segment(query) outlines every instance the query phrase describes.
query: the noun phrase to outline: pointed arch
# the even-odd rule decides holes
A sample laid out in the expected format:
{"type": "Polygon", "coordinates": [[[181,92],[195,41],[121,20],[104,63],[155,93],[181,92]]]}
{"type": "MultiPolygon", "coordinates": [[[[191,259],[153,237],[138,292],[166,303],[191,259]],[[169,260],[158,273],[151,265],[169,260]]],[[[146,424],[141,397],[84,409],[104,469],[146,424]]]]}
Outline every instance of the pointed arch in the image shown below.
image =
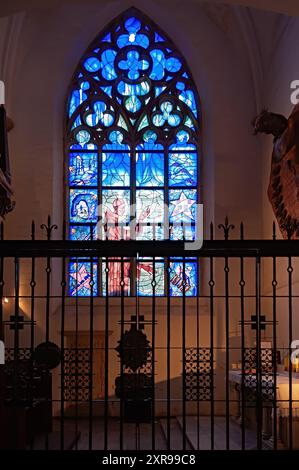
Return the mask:
{"type": "MultiPolygon", "coordinates": [[[[130,221],[135,216],[137,223],[134,235],[135,239],[162,240],[169,236],[171,240],[195,238],[195,206],[199,199],[199,99],[191,73],[184,59],[172,42],[152,21],[135,8],[128,10],[113,21],[91,44],[81,58],[72,79],[67,99],[65,146],[68,176],[67,205],[69,212],[69,235],[72,240],[97,238],[119,240],[131,238],[130,221]],[[166,234],[163,224],[165,215],[169,219],[170,229],[166,234]],[[102,227],[97,224],[98,215],[105,221],[102,227]]],[[[151,295],[153,268],[156,282],[155,295],[163,295],[168,288],[171,295],[182,296],[182,261],[177,259],[170,262],[170,285],[165,287],[164,264],[163,260],[154,263],[150,260],[139,261],[133,267],[128,260],[122,269],[119,261],[108,262],[110,284],[109,295],[119,295],[121,290],[120,283],[122,273],[126,294],[151,295]]],[[[98,260],[93,263],[83,260],[69,263],[70,295],[87,296],[91,294],[90,279],[94,280],[93,295],[105,293],[106,286],[100,280],[100,274],[106,267],[105,260],[98,260]]],[[[197,266],[195,260],[188,260],[184,269],[187,280],[186,295],[196,295],[197,277],[197,266]]]]}

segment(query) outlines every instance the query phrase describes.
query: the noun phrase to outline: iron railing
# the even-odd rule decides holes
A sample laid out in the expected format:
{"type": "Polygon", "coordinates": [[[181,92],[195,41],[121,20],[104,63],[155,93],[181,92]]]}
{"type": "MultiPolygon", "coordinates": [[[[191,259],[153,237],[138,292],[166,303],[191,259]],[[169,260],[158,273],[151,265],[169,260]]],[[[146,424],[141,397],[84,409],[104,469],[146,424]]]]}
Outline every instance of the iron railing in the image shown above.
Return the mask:
{"type": "MultiPolygon", "coordinates": [[[[299,368],[294,357],[293,342],[298,334],[296,276],[299,240],[277,240],[274,224],[272,240],[245,240],[243,223],[240,227],[239,239],[228,239],[233,227],[226,221],[218,227],[225,239],[214,239],[214,229],[211,223],[210,240],[205,240],[201,251],[185,251],[182,241],[70,241],[63,235],[61,240],[51,240],[54,227],[49,218],[46,228],[46,240],[36,240],[34,223],[30,240],[5,240],[2,223],[0,249],[0,314],[1,334],[6,346],[6,363],[1,368],[1,409],[7,424],[1,442],[9,448],[107,449],[111,448],[184,449],[259,449],[298,448],[296,427],[299,416],[299,368]],[[102,297],[68,297],[68,259],[104,259],[112,262],[116,258],[121,267],[119,296],[109,296],[109,267],[103,270],[106,290],[102,297]],[[167,282],[172,258],[180,257],[183,268],[183,282],[186,278],[185,266],[191,256],[199,262],[197,297],[188,297],[184,281],[180,297],[171,297],[167,288],[164,296],[156,296],[155,264],[161,256],[164,261],[167,282]],[[124,264],[127,258],[148,257],[153,264],[152,297],[126,296],[124,285],[124,264]],[[12,416],[19,433],[12,426],[12,416]]],[[[90,286],[94,283],[91,269],[90,286]]]]}

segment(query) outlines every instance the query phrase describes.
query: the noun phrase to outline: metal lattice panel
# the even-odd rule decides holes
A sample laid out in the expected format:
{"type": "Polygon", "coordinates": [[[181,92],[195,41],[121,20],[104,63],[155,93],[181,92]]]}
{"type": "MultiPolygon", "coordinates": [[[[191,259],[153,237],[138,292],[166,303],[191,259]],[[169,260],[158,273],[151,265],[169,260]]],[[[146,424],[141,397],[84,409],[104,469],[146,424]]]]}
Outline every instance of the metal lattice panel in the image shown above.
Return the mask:
{"type": "MultiPolygon", "coordinates": [[[[31,356],[31,349],[29,348],[20,348],[18,349],[17,350],[17,360],[30,360],[31,356]]],[[[13,361],[15,358],[15,349],[13,348],[5,348],[5,361],[8,362],[13,361]]]]}
{"type": "Polygon", "coordinates": [[[64,350],[64,397],[65,401],[88,401],[90,398],[90,348],[69,348],[64,350]]]}
{"type": "Polygon", "coordinates": [[[211,361],[212,357],[210,348],[187,348],[185,351],[185,376],[186,380],[185,393],[185,397],[186,401],[204,401],[211,400],[212,383],[212,374],[211,361]]]}
{"type": "MultiPolygon", "coordinates": [[[[263,400],[268,401],[272,401],[274,397],[274,375],[273,368],[274,358],[272,349],[260,349],[260,363],[261,369],[259,374],[260,378],[259,382],[259,390],[263,397],[263,400]]],[[[244,363],[245,367],[244,380],[244,385],[247,390],[247,400],[256,402],[257,396],[257,352],[255,348],[246,348],[244,351],[244,363]]]]}

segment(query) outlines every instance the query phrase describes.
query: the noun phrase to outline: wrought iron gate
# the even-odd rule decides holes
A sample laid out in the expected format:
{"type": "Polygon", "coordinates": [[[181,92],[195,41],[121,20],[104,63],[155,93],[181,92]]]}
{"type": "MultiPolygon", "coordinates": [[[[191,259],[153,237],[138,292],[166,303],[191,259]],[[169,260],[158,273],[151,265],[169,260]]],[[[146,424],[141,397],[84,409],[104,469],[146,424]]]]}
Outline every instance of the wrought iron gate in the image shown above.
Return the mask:
{"type": "MultiPolygon", "coordinates": [[[[242,223],[239,239],[228,239],[233,227],[227,221],[218,227],[218,234],[224,233],[224,239],[214,239],[214,230],[211,224],[211,236],[200,251],[184,251],[184,242],[89,241],[85,242],[50,239],[54,227],[49,218],[46,228],[47,240],[37,240],[33,223],[31,240],[5,240],[2,225],[0,248],[0,313],[1,335],[6,345],[6,363],[1,366],[1,413],[7,423],[15,422],[14,428],[8,425],[2,427],[1,445],[12,448],[103,449],[145,448],[150,449],[256,449],[298,448],[299,364],[293,348],[299,329],[297,315],[296,271],[299,252],[299,242],[292,240],[276,240],[275,225],[272,240],[245,240],[242,223]],[[100,257],[121,263],[120,293],[118,297],[108,295],[109,266],[103,270],[102,276],[106,278],[106,292],[102,297],[68,298],[68,260],[95,259],[100,257]],[[149,257],[153,262],[152,295],[144,299],[126,295],[124,283],[124,262],[137,257],[149,257]],[[180,259],[183,269],[181,297],[156,296],[155,265],[162,258],[168,267],[172,259],[180,259]],[[187,296],[185,266],[191,257],[199,262],[198,296],[187,296]]],[[[91,269],[90,286],[95,282],[91,269]]]]}

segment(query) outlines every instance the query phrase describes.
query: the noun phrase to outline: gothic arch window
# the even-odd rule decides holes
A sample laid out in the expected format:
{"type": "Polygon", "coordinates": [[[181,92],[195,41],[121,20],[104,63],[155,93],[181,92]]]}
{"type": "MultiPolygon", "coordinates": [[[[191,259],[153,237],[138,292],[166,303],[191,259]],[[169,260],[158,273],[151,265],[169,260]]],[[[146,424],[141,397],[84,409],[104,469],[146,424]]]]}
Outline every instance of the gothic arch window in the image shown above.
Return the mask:
{"type": "MultiPolygon", "coordinates": [[[[81,59],[73,77],[67,98],[66,140],[67,180],[67,203],[69,218],[69,236],[71,240],[108,239],[116,240],[134,238],[138,240],[194,239],[195,227],[195,206],[199,199],[199,102],[196,89],[186,62],[169,39],[158,27],[136,10],[131,9],[116,19],[90,46],[81,59]],[[137,218],[133,235],[130,229],[130,219],[137,218]],[[163,222],[165,215],[170,223],[166,231],[163,222]],[[99,217],[104,223],[99,225],[99,217]]],[[[69,296],[106,295],[105,277],[101,274],[109,267],[108,295],[121,295],[121,275],[125,284],[122,288],[127,295],[152,295],[153,269],[156,283],[155,295],[164,295],[168,290],[171,296],[181,296],[184,289],[186,296],[196,296],[198,269],[196,261],[190,257],[184,264],[180,258],[169,261],[169,276],[165,276],[165,264],[163,259],[140,259],[134,262],[126,260],[123,268],[118,260],[69,260],[69,296]],[[167,287],[165,279],[169,277],[170,283],[167,287]],[[183,271],[186,279],[183,288],[183,271]]]]}

